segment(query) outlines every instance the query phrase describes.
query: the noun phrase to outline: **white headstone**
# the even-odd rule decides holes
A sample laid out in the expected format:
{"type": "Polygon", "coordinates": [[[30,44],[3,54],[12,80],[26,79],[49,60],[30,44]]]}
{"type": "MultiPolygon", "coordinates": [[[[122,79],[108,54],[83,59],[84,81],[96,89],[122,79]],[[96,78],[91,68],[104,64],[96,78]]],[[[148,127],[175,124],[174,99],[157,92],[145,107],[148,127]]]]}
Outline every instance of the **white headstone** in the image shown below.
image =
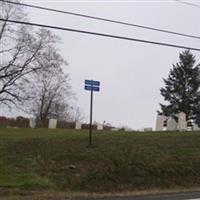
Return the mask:
{"type": "Polygon", "coordinates": [[[31,128],[35,128],[36,126],[36,119],[34,118],[30,118],[29,121],[29,127],[31,128]]]}
{"type": "Polygon", "coordinates": [[[148,128],[144,128],[144,132],[150,132],[154,130],[150,127],[146,127],[148,128]]]}
{"type": "Polygon", "coordinates": [[[117,128],[111,128],[111,131],[119,131],[119,129],[117,128]]]}
{"type": "Polygon", "coordinates": [[[78,122],[76,122],[75,125],[75,129],[77,130],[81,130],[82,126],[82,124],[78,122]]]}
{"type": "Polygon", "coordinates": [[[125,128],[125,132],[131,132],[134,131],[130,128],[125,128]]]}
{"type": "Polygon", "coordinates": [[[169,118],[167,121],[167,131],[176,131],[177,129],[177,124],[174,118],[170,117],[169,118]]]}
{"type": "Polygon", "coordinates": [[[196,123],[195,126],[194,124],[192,128],[193,130],[194,131],[200,131],[200,129],[196,123]]]}
{"type": "Polygon", "coordinates": [[[156,123],[156,127],[155,130],[158,131],[163,131],[164,126],[165,116],[161,115],[157,115],[156,123]]]}
{"type": "Polygon", "coordinates": [[[49,119],[49,123],[48,128],[51,129],[56,129],[57,125],[57,120],[55,119],[49,119]]]}
{"type": "Polygon", "coordinates": [[[181,131],[186,131],[187,129],[187,127],[186,114],[182,112],[181,112],[177,115],[178,119],[178,130],[181,131]]]}
{"type": "Polygon", "coordinates": [[[97,130],[103,130],[103,125],[101,124],[97,124],[97,130]]]}

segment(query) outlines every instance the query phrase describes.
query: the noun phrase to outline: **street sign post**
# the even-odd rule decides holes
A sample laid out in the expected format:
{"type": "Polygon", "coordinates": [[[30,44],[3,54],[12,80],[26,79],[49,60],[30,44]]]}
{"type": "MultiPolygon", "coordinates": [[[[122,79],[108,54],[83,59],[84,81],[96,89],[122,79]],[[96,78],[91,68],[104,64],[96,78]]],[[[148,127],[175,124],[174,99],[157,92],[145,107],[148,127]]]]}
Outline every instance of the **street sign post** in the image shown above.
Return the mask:
{"type": "Polygon", "coordinates": [[[89,80],[85,80],[85,90],[87,90],[91,92],[90,105],[90,124],[89,139],[89,146],[93,145],[92,144],[92,122],[93,106],[93,91],[95,92],[99,92],[100,90],[100,82],[98,81],[89,80]]]}

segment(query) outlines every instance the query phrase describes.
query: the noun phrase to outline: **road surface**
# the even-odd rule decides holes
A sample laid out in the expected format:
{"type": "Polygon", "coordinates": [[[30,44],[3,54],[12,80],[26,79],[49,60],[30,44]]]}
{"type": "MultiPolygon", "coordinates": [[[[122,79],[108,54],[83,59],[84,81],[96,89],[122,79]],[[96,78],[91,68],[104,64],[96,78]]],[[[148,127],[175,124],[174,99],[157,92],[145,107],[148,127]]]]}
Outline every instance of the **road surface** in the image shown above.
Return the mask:
{"type": "Polygon", "coordinates": [[[100,198],[90,198],[90,200],[200,200],[200,192],[186,192],[182,193],[178,193],[168,194],[150,195],[139,196],[129,197],[116,197],[100,198]]]}

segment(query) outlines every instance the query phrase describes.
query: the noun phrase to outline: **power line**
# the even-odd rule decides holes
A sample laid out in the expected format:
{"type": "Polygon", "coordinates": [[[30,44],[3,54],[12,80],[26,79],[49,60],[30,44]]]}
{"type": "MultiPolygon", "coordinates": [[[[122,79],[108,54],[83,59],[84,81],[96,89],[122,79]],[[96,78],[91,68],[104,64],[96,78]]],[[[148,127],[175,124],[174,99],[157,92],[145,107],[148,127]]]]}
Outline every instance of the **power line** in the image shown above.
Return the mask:
{"type": "Polygon", "coordinates": [[[200,49],[198,48],[191,47],[178,45],[167,43],[158,42],[146,40],[139,39],[126,37],[115,35],[107,34],[103,33],[93,32],[81,30],[74,29],[63,27],[53,26],[42,24],[27,22],[20,21],[14,20],[8,20],[0,18],[0,21],[9,22],[18,24],[22,24],[27,25],[40,27],[54,29],[61,30],[65,31],[74,32],[85,34],[100,36],[105,37],[114,38],[124,40],[133,41],[137,42],[146,43],[163,46],[173,47],[175,48],[188,49],[196,51],[200,51],[200,49]]]}
{"type": "Polygon", "coordinates": [[[50,11],[60,13],[76,16],[81,17],[88,18],[90,19],[103,21],[113,23],[118,24],[135,27],[149,30],[166,33],[180,36],[197,39],[200,39],[200,37],[198,36],[182,33],[168,30],[162,29],[160,29],[152,27],[136,24],[119,21],[110,19],[104,18],[88,15],[86,15],[78,13],[71,12],[60,10],[49,8],[39,6],[28,4],[15,2],[11,2],[6,0],[0,0],[1,1],[12,4],[24,6],[38,9],[50,11]]]}
{"type": "Polygon", "coordinates": [[[188,5],[195,7],[196,7],[200,8],[200,5],[198,4],[193,3],[179,0],[174,0],[177,2],[188,5]]]}

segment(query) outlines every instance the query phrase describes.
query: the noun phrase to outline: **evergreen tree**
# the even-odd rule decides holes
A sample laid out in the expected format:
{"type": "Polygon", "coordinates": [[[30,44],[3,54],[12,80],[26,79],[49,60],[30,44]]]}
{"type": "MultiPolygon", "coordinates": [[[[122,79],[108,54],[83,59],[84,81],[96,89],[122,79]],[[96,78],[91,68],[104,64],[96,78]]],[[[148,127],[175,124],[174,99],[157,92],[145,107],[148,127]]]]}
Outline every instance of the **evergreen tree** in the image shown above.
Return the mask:
{"type": "Polygon", "coordinates": [[[165,86],[160,89],[161,94],[164,98],[164,100],[168,102],[168,105],[166,105],[160,104],[161,108],[161,113],[167,116],[173,116],[178,113],[182,112],[186,113],[187,120],[191,121],[192,120],[196,119],[196,117],[200,111],[198,110],[200,103],[199,101],[200,99],[199,89],[200,85],[200,75],[199,64],[195,66],[195,61],[196,63],[195,56],[188,50],[186,50],[179,54],[179,58],[180,60],[175,66],[174,64],[172,69],[170,70],[169,75],[167,79],[163,79],[165,84],[165,86]]]}

